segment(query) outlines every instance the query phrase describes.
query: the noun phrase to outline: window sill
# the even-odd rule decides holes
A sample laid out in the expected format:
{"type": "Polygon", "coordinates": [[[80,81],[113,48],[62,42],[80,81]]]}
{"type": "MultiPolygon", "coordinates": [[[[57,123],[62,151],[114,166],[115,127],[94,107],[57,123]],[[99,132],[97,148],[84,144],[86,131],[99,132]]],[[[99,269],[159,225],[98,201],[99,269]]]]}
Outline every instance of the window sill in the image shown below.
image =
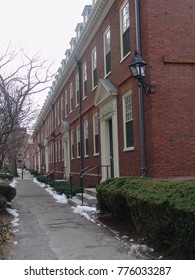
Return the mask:
{"type": "Polygon", "coordinates": [[[130,52],[128,52],[125,56],[121,58],[120,63],[121,63],[131,54],[131,50],[130,52]]]}
{"type": "Polygon", "coordinates": [[[97,85],[93,87],[92,90],[93,91],[95,91],[97,89],[97,85]]]}
{"type": "Polygon", "coordinates": [[[104,78],[105,79],[113,72],[111,71],[105,75],[104,78]]]}
{"type": "Polygon", "coordinates": [[[134,147],[130,147],[128,148],[124,148],[123,151],[126,152],[130,151],[134,151],[134,147]]]}

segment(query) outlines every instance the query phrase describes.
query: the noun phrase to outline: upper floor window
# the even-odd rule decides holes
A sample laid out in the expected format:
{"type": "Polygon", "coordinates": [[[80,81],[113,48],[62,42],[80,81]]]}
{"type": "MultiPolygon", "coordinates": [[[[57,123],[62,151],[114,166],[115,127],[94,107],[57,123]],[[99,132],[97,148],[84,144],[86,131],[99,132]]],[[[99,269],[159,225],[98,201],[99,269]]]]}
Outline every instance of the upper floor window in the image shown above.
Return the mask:
{"type": "Polygon", "coordinates": [[[74,159],[74,130],[71,130],[71,159],[74,159]]]}
{"type": "Polygon", "coordinates": [[[92,86],[94,89],[97,85],[97,52],[95,47],[92,52],[92,86]]]}
{"type": "Polygon", "coordinates": [[[109,26],[104,34],[104,66],[105,76],[109,74],[111,71],[111,45],[110,47],[111,39],[110,28],[109,26]]]}
{"type": "Polygon", "coordinates": [[[88,133],[88,122],[87,119],[84,123],[84,148],[85,156],[88,156],[89,154],[89,148],[88,133]]]}
{"type": "Polygon", "coordinates": [[[60,121],[60,103],[58,100],[57,107],[57,125],[59,125],[60,121]]]}
{"type": "Polygon", "coordinates": [[[81,155],[81,149],[80,134],[80,126],[77,126],[77,157],[79,158],[81,155]]]}
{"type": "Polygon", "coordinates": [[[63,100],[63,96],[61,96],[61,122],[63,120],[64,116],[64,107],[63,100]]]}
{"type": "Polygon", "coordinates": [[[70,87],[70,112],[74,111],[73,110],[73,86],[71,82],[70,87]]]}
{"type": "Polygon", "coordinates": [[[120,16],[121,34],[121,58],[124,58],[130,51],[130,23],[129,6],[129,1],[125,1],[120,10],[120,16]]]}
{"type": "Polygon", "coordinates": [[[99,154],[99,121],[98,114],[95,114],[93,118],[93,131],[94,147],[94,154],[99,154]]]}
{"type": "Polygon", "coordinates": [[[86,61],[83,65],[83,98],[87,97],[87,66],[86,61]]]}
{"type": "Polygon", "coordinates": [[[134,148],[134,142],[133,125],[133,111],[132,100],[132,96],[131,92],[127,92],[123,97],[123,122],[124,140],[124,149],[134,148]]]}
{"type": "Polygon", "coordinates": [[[68,93],[66,89],[65,94],[65,117],[67,117],[68,113],[68,93]]]}
{"type": "Polygon", "coordinates": [[[79,87],[79,75],[78,72],[75,78],[75,82],[76,94],[76,106],[78,106],[80,101],[80,97],[79,94],[80,96],[79,87]]]}

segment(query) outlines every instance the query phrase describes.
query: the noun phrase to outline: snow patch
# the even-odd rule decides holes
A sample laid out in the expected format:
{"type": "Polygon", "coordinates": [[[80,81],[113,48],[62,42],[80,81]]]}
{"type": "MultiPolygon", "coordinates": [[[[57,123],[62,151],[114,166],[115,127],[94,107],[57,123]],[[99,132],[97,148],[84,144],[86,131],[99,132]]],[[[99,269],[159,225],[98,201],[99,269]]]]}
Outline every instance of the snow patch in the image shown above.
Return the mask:
{"type": "Polygon", "coordinates": [[[96,221],[92,218],[91,217],[88,213],[92,213],[97,212],[96,208],[87,206],[83,206],[79,205],[78,206],[74,207],[76,206],[72,206],[71,208],[73,211],[71,212],[82,215],[84,217],[88,220],[95,223],[96,221]]]}
{"type": "Polygon", "coordinates": [[[18,215],[19,217],[19,215],[16,209],[6,208],[7,212],[13,216],[14,216],[14,218],[11,222],[12,226],[15,227],[19,225],[18,221],[19,223],[19,220],[18,215]]]}
{"type": "Polygon", "coordinates": [[[133,244],[129,246],[131,247],[130,248],[129,255],[133,255],[137,257],[143,257],[143,254],[150,253],[154,252],[154,249],[147,246],[148,245],[133,244]]]}
{"type": "Polygon", "coordinates": [[[34,184],[35,182],[39,187],[44,188],[45,188],[46,191],[54,198],[57,203],[61,203],[64,204],[68,202],[68,200],[66,196],[64,195],[66,194],[59,195],[61,194],[59,194],[48,185],[47,185],[44,183],[39,182],[35,177],[33,180],[34,184]]]}
{"type": "Polygon", "coordinates": [[[14,178],[12,182],[10,184],[11,187],[16,188],[18,182],[17,182],[15,178],[14,178]]]}

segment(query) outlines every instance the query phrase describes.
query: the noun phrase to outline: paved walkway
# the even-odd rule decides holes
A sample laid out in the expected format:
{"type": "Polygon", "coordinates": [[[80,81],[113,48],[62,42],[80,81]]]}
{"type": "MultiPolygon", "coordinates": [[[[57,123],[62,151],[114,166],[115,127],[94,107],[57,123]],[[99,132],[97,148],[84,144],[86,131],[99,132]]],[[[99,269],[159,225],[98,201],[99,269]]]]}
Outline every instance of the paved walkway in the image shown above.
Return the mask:
{"type": "Polygon", "coordinates": [[[56,203],[54,199],[44,189],[39,187],[34,183],[31,175],[24,173],[24,179],[18,178],[17,193],[16,197],[12,203],[12,207],[18,211],[19,215],[19,224],[18,226],[19,232],[15,233],[15,238],[18,243],[17,245],[13,245],[13,249],[11,253],[10,259],[15,260],[59,260],[65,259],[69,260],[74,259],[79,259],[83,260],[90,259],[104,260],[113,259],[123,260],[135,259],[135,257],[128,255],[128,249],[123,245],[121,241],[117,240],[113,234],[101,226],[89,221],[82,216],[78,214],[73,213],[71,207],[67,204],[62,204],[56,203]]]}

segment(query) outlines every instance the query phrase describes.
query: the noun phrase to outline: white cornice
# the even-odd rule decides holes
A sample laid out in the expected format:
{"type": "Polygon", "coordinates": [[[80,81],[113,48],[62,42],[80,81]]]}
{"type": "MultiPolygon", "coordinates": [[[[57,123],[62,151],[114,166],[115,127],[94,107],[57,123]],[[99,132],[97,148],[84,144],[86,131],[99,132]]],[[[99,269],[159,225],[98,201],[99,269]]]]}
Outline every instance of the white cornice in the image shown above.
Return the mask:
{"type": "Polygon", "coordinates": [[[74,49],[71,54],[71,55],[57,80],[54,88],[52,93],[46,102],[40,113],[36,122],[36,127],[39,127],[41,125],[42,121],[46,116],[50,108],[52,103],[53,104],[65,85],[72,74],[76,67],[76,63],[75,59],[81,59],[89,44],[95,35],[102,22],[109,11],[115,0],[98,0],[95,4],[91,12],[88,20],[84,27],[84,28],[76,44],[74,49]]]}

